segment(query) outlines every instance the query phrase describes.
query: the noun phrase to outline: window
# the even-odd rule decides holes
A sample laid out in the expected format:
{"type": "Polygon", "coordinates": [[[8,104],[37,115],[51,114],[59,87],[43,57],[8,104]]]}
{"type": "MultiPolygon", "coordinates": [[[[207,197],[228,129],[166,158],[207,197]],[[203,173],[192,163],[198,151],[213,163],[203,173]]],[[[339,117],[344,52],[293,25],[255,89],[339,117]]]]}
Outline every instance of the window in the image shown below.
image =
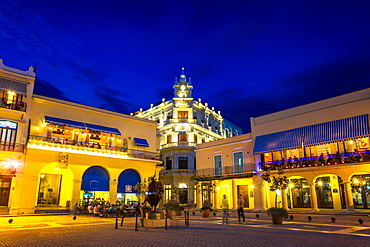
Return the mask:
{"type": "Polygon", "coordinates": [[[170,184],[165,184],[164,186],[165,194],[165,198],[166,202],[169,202],[170,198],[171,200],[172,193],[172,189],[170,184]]]}
{"type": "Polygon", "coordinates": [[[179,169],[188,169],[188,157],[179,157],[178,160],[179,165],[179,169]]]}
{"type": "Polygon", "coordinates": [[[178,111],[178,118],[183,119],[189,118],[188,117],[188,112],[186,111],[178,111]]]}
{"type": "Polygon", "coordinates": [[[194,136],[194,143],[196,143],[197,145],[198,141],[198,137],[195,133],[194,136]]]}
{"type": "Polygon", "coordinates": [[[179,141],[187,141],[187,134],[179,134],[178,137],[179,141]]]}
{"type": "Polygon", "coordinates": [[[178,187],[179,201],[180,204],[188,204],[188,188],[187,184],[183,183],[180,183],[178,187]]]}
{"type": "Polygon", "coordinates": [[[172,135],[167,135],[167,141],[168,145],[170,143],[172,143],[172,135]]]}
{"type": "Polygon", "coordinates": [[[6,121],[0,121],[0,150],[9,151],[15,150],[14,149],[16,141],[17,123],[5,120],[6,121]]]}
{"type": "Polygon", "coordinates": [[[166,162],[165,160],[166,168],[164,169],[168,170],[172,170],[172,157],[166,157],[166,162]]]}
{"type": "Polygon", "coordinates": [[[243,152],[234,152],[233,155],[234,166],[239,165],[243,165],[243,152]]]}
{"type": "Polygon", "coordinates": [[[222,174],[222,157],[221,155],[217,155],[215,156],[214,157],[214,163],[215,171],[215,175],[219,175],[222,174]]]}

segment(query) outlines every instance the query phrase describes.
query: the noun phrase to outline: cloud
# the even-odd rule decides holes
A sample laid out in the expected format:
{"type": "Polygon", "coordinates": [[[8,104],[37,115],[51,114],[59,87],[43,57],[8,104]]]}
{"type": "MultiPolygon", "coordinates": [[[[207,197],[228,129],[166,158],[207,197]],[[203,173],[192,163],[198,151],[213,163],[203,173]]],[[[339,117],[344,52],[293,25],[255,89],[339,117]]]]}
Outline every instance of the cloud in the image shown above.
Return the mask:
{"type": "Polygon", "coordinates": [[[35,80],[34,93],[37,94],[50,97],[64,100],[69,101],[73,101],[60,90],[57,87],[45,80],[40,79],[37,76],[35,80]]]}
{"type": "Polygon", "coordinates": [[[121,113],[128,114],[137,110],[138,109],[134,109],[134,107],[130,102],[123,100],[129,96],[126,94],[111,88],[104,86],[100,86],[95,88],[93,92],[94,92],[97,104],[97,107],[121,113]]]}

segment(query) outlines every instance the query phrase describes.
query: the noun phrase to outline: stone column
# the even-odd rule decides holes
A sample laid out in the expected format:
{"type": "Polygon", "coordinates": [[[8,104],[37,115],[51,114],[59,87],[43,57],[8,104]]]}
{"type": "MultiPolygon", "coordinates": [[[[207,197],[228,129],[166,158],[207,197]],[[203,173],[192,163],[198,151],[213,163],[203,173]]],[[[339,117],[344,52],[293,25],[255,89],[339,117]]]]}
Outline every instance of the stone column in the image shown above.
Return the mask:
{"type": "Polygon", "coordinates": [[[73,184],[72,192],[71,205],[72,209],[74,207],[72,206],[81,201],[79,200],[83,198],[80,198],[81,186],[82,180],[80,179],[76,179],[72,180],[73,184]]]}
{"type": "Polygon", "coordinates": [[[213,199],[214,203],[213,207],[216,209],[219,208],[220,204],[219,206],[218,194],[221,192],[218,190],[217,189],[217,188],[219,184],[217,180],[215,180],[215,184],[216,186],[213,192],[213,199]]]}
{"type": "Polygon", "coordinates": [[[258,175],[257,175],[253,177],[253,181],[254,189],[253,187],[254,199],[254,211],[260,211],[265,209],[266,205],[265,192],[263,186],[263,182],[262,178],[258,175]]]}
{"type": "Polygon", "coordinates": [[[281,190],[282,195],[281,193],[282,199],[282,204],[283,208],[288,209],[288,208],[287,193],[286,195],[287,190],[285,189],[281,190]]]}
{"type": "Polygon", "coordinates": [[[237,193],[237,187],[235,179],[232,179],[232,203],[233,209],[237,209],[238,206],[237,205],[238,198],[237,193]]]}
{"type": "Polygon", "coordinates": [[[116,204],[117,194],[117,188],[118,182],[116,181],[110,181],[109,184],[110,184],[109,189],[109,202],[112,204],[116,204]]]}
{"type": "Polygon", "coordinates": [[[313,184],[310,184],[310,196],[311,206],[311,210],[318,211],[319,211],[317,200],[316,190],[315,187],[315,183],[311,183],[313,184]]]}
{"type": "Polygon", "coordinates": [[[351,182],[345,182],[345,193],[346,197],[345,199],[346,201],[347,211],[354,211],[354,205],[352,191],[351,182]]]}

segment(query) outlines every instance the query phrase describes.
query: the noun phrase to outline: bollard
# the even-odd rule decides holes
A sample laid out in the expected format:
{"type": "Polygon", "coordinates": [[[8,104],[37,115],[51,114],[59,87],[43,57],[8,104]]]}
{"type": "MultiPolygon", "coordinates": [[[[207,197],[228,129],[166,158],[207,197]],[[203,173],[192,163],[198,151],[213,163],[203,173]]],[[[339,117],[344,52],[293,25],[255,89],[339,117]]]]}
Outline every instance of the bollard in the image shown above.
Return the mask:
{"type": "Polygon", "coordinates": [[[118,229],[118,212],[116,212],[116,216],[115,225],[115,229],[118,229]]]}
{"type": "Polygon", "coordinates": [[[121,226],[123,226],[124,220],[124,216],[125,218],[124,214],[122,215],[121,226]]]}
{"type": "Polygon", "coordinates": [[[187,225],[187,213],[188,212],[184,211],[184,214],[185,218],[184,216],[185,221],[185,225],[187,225]]]}
{"type": "Polygon", "coordinates": [[[135,231],[138,231],[138,213],[136,213],[135,218],[136,216],[135,223],[135,231]]]}
{"type": "Polygon", "coordinates": [[[189,218],[190,220],[189,216],[189,212],[187,212],[187,224],[186,224],[188,228],[189,226],[189,218]]]}
{"type": "Polygon", "coordinates": [[[164,210],[165,216],[164,214],[165,220],[165,230],[169,229],[167,227],[167,210],[164,210]]]}

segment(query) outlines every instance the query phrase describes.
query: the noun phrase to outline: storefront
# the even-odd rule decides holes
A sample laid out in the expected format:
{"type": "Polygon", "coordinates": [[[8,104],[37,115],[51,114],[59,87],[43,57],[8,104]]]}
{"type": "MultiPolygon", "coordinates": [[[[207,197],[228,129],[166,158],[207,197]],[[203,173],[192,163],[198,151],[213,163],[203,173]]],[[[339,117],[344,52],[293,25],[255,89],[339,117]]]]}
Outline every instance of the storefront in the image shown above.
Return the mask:
{"type": "Polygon", "coordinates": [[[138,203],[138,199],[137,195],[138,191],[134,189],[134,186],[139,183],[141,183],[141,179],[139,173],[132,169],[125,169],[120,175],[118,179],[117,201],[120,201],[120,203],[125,204],[136,204],[138,203]]]}

